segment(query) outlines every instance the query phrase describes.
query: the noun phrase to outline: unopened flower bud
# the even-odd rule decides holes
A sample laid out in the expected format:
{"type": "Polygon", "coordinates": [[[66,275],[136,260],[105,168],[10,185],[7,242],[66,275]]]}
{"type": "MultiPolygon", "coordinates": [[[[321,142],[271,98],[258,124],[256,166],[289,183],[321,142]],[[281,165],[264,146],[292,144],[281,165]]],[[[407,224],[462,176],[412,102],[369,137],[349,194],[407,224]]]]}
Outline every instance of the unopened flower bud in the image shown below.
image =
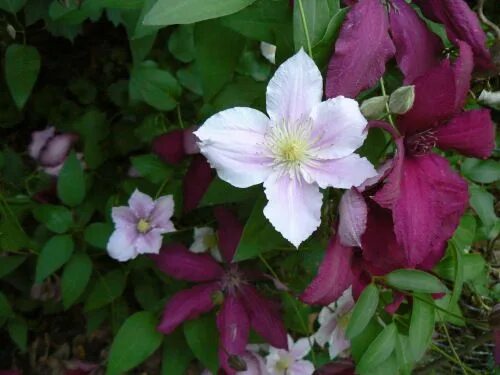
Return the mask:
{"type": "Polygon", "coordinates": [[[391,113],[398,114],[403,114],[409,111],[412,107],[414,103],[415,97],[415,86],[411,85],[407,86],[403,86],[394,91],[391,95],[389,99],[389,108],[391,113]]]}
{"type": "Polygon", "coordinates": [[[246,371],[247,369],[247,365],[245,361],[244,361],[242,357],[235,355],[230,355],[228,358],[228,363],[231,368],[237,371],[246,371]]]}
{"type": "Polygon", "coordinates": [[[223,291],[217,291],[213,293],[211,297],[212,299],[212,303],[215,305],[222,305],[222,304],[224,301],[224,294],[221,292],[223,291]]]}
{"type": "Polygon", "coordinates": [[[11,38],[15,40],[16,38],[16,31],[14,27],[10,24],[8,24],[6,28],[7,32],[11,38]]]}
{"type": "Polygon", "coordinates": [[[363,115],[368,119],[374,120],[380,118],[385,112],[387,102],[389,97],[387,96],[378,96],[366,100],[361,104],[360,109],[363,115]]]}

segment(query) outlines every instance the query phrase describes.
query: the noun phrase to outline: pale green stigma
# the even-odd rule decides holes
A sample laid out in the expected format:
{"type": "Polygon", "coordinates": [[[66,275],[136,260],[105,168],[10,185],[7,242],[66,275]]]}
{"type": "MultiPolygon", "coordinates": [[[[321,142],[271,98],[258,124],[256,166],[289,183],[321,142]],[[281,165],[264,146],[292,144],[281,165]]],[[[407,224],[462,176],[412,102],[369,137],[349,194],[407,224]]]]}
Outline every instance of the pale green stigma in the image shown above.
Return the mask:
{"type": "Polygon", "coordinates": [[[146,233],[151,229],[151,225],[148,221],[144,219],[140,219],[138,223],[137,224],[137,230],[141,233],[146,233]]]}

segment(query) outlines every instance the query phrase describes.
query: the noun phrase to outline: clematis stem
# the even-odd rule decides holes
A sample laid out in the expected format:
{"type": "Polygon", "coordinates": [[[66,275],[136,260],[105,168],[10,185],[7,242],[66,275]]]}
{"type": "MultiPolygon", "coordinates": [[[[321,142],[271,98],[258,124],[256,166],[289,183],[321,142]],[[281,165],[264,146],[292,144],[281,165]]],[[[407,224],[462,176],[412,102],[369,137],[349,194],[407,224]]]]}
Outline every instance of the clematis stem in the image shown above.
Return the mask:
{"type": "MultiPolygon", "coordinates": [[[[385,105],[388,116],[389,121],[392,126],[394,127],[394,122],[392,116],[390,112],[389,105],[388,101],[386,101],[385,105]]],[[[383,97],[384,96],[386,96],[386,93],[385,84],[382,76],[380,79],[380,83],[383,97]]]]}
{"type": "MultiPolygon", "coordinates": [[[[441,324],[450,347],[457,362],[457,363],[460,367],[465,375],[469,374],[465,367],[457,353],[457,352],[453,344],[447,328],[445,323],[441,324]]],[[[438,318],[440,320],[441,320],[439,312],[437,312],[438,318]]]]}
{"type": "Polygon", "coordinates": [[[311,58],[313,58],[311,43],[307,25],[307,20],[306,22],[305,14],[302,2],[302,0],[298,0],[299,9],[301,16],[302,24],[303,26],[307,44],[308,52],[311,58]]]}
{"type": "MultiPolygon", "coordinates": [[[[308,332],[308,337],[307,337],[309,344],[311,348],[312,361],[316,368],[316,359],[315,354],[313,348],[313,343],[310,336],[310,332],[301,315],[295,303],[295,299],[287,292],[286,294],[290,301],[305,332],[308,332]]],[[[278,276],[274,270],[267,261],[262,255],[263,254],[259,254],[259,258],[263,263],[275,279],[280,280],[278,276]]]]}

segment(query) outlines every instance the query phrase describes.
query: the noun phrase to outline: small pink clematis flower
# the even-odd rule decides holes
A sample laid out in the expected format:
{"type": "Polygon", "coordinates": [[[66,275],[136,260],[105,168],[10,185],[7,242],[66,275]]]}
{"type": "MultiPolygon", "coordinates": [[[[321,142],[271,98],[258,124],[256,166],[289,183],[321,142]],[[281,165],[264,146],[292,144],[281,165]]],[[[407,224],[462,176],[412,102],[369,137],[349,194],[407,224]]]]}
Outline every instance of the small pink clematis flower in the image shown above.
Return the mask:
{"type": "Polygon", "coordinates": [[[135,190],[128,202],[129,206],[113,207],[112,212],[112,218],[115,225],[115,230],[109,239],[107,246],[108,254],[113,258],[121,262],[136,258],[140,254],[152,253],[156,255],[159,251],[162,243],[162,235],[166,233],[176,231],[171,220],[174,210],[174,202],[171,195],[162,197],[154,201],[147,195],[135,190]]]}
{"type": "Polygon", "coordinates": [[[263,183],[268,203],[264,209],[264,215],[283,236],[297,247],[314,232],[320,223],[320,214],[323,197],[320,188],[333,187],[346,189],[359,185],[377,173],[369,161],[353,152],[363,144],[366,137],[366,120],[360,112],[358,103],[351,99],[339,97],[322,102],[322,78],[320,72],[310,57],[302,49],[280,66],[268,85],[266,95],[268,117],[255,109],[238,107],[222,111],[209,118],[194,134],[198,137],[201,153],[206,156],[212,167],[216,169],[220,178],[237,187],[244,188],[263,183]]]}
{"type": "Polygon", "coordinates": [[[323,348],[327,343],[328,345],[330,359],[335,359],[337,356],[342,355],[349,349],[351,345],[345,334],[351,315],[351,313],[355,303],[352,294],[351,288],[348,288],[337,301],[322,309],[318,317],[318,320],[320,327],[314,335],[314,340],[323,348]]]}
{"type": "Polygon", "coordinates": [[[294,342],[291,336],[288,334],[288,350],[271,347],[266,358],[266,366],[270,375],[312,375],[314,371],[314,366],[310,361],[302,359],[310,352],[311,348],[308,338],[302,338],[294,342]]]}
{"type": "Polygon", "coordinates": [[[166,334],[171,333],[186,320],[194,319],[220,305],[217,315],[217,325],[220,335],[219,346],[219,357],[222,368],[230,375],[235,373],[229,362],[230,356],[245,356],[250,328],[254,329],[258,334],[275,347],[287,347],[286,332],[278,310],[272,302],[261,296],[253,286],[243,269],[237,263],[231,263],[243,230],[242,226],[231,212],[223,208],[216,208],[215,213],[218,224],[218,243],[224,262],[223,266],[207,254],[193,254],[182,244],[174,244],[163,247],[160,253],[151,257],[161,271],[177,279],[201,283],[191,288],[178,292],[166,304],[158,330],[166,334]]]}
{"type": "MultiPolygon", "coordinates": [[[[56,134],[56,131],[54,127],[49,127],[43,130],[32,133],[32,140],[28,148],[28,152],[31,157],[38,162],[43,171],[50,175],[57,176],[62,168],[67,157],[73,145],[78,139],[77,135],[70,133],[56,134]]],[[[78,157],[81,158],[81,153],[78,157]]]]}

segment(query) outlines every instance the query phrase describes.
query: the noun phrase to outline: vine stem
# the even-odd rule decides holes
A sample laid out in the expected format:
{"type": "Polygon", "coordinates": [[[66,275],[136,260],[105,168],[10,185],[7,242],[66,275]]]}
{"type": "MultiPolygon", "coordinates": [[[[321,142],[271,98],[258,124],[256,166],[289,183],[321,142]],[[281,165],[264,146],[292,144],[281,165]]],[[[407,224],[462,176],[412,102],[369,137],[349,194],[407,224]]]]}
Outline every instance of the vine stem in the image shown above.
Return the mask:
{"type": "MultiPolygon", "coordinates": [[[[289,299],[304,330],[304,331],[308,333],[308,337],[307,337],[311,350],[312,360],[315,367],[316,367],[316,359],[315,354],[313,348],[313,343],[310,336],[310,332],[301,315],[300,316],[300,312],[296,306],[294,298],[287,292],[286,294],[289,299]]],[[[263,254],[259,254],[259,258],[269,271],[274,278],[279,281],[279,277],[278,276],[274,270],[267,261],[262,255],[263,254]]]]}
{"type": "Polygon", "coordinates": [[[303,7],[302,0],[298,0],[299,9],[301,16],[302,23],[306,39],[307,44],[308,52],[311,58],[313,58],[311,43],[309,34],[308,29],[307,22],[305,16],[304,8],[303,7]]]}
{"type": "MultiPolygon", "coordinates": [[[[389,106],[388,101],[386,101],[385,105],[388,116],[388,119],[391,125],[394,127],[394,122],[391,114],[389,106]]],[[[384,78],[380,78],[380,82],[382,94],[383,96],[387,96],[386,92],[385,83],[383,79],[384,78]]]]}

